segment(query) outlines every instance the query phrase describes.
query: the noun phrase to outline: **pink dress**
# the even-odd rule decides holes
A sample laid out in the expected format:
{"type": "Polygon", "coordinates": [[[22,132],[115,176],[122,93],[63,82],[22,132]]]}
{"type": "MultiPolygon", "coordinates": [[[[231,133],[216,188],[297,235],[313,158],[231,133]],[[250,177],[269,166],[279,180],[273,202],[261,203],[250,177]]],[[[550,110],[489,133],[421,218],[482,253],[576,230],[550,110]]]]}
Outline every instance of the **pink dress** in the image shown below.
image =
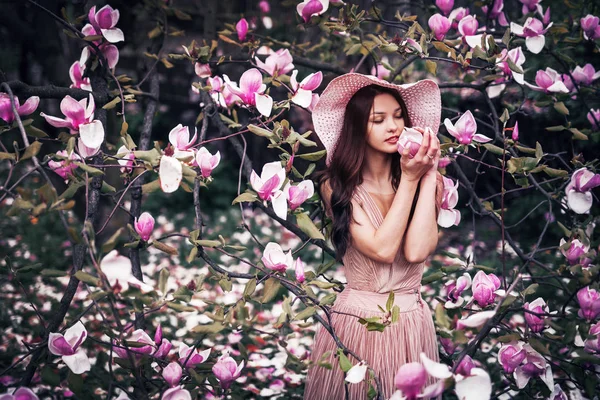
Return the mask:
{"type": "MultiPolygon", "coordinates": [[[[376,262],[359,252],[356,248],[349,246],[343,260],[344,270],[348,283],[343,292],[339,294],[332,308],[336,311],[363,317],[384,316],[377,306],[385,307],[390,291],[395,292],[395,303],[400,309],[399,321],[386,327],[383,332],[375,331],[367,331],[366,327],[358,322],[358,317],[332,312],[331,325],[343,343],[369,364],[380,377],[385,399],[389,399],[395,391],[394,380],[397,371],[403,364],[416,361],[420,363],[420,353],[424,351],[431,360],[439,361],[438,349],[435,329],[430,308],[420,295],[420,284],[425,263],[409,263],[403,256],[401,248],[392,264],[376,262]]],[[[344,376],[336,356],[337,346],[329,333],[319,324],[316,334],[311,356],[312,361],[318,362],[327,351],[331,354],[322,360],[332,365],[332,370],[316,365],[309,368],[304,395],[305,400],[336,400],[345,398],[344,376]]],[[[375,228],[379,227],[384,220],[381,212],[372,198],[360,184],[353,195],[366,212],[375,228]]],[[[350,399],[362,400],[367,398],[368,385],[364,382],[348,385],[350,399]]],[[[353,357],[348,356],[352,363],[358,363],[353,357]]],[[[435,382],[430,377],[426,386],[435,382]]]]}

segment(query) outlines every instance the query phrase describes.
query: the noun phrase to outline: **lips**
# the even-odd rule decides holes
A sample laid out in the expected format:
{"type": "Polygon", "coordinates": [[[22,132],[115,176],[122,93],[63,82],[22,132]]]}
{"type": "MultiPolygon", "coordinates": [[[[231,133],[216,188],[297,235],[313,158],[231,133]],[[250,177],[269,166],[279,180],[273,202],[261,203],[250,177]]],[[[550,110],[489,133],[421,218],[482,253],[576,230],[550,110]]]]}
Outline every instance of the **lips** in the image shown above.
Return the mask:
{"type": "Polygon", "coordinates": [[[396,143],[397,143],[398,139],[398,137],[392,137],[388,139],[385,141],[393,144],[396,143]]]}

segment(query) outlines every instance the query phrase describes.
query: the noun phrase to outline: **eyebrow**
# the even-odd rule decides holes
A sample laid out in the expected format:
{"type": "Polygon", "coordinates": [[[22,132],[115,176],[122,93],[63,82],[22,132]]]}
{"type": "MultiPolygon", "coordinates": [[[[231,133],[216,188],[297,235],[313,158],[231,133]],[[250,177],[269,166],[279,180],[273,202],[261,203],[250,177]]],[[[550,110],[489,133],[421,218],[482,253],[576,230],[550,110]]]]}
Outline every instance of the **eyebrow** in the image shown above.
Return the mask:
{"type": "MultiPolygon", "coordinates": [[[[386,114],[386,112],[378,111],[374,112],[372,113],[374,114],[386,114]]],[[[403,108],[399,107],[398,108],[393,111],[395,112],[403,110],[401,109],[403,108]]]]}

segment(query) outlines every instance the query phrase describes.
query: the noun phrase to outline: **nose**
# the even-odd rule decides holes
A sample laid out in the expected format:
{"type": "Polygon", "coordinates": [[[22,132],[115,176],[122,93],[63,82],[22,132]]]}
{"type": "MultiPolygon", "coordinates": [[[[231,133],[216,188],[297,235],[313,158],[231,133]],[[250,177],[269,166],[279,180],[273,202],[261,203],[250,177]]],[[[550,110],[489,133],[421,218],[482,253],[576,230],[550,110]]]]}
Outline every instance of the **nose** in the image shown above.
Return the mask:
{"type": "Polygon", "coordinates": [[[390,132],[395,132],[398,128],[398,122],[393,118],[389,118],[387,124],[387,130],[390,132]]]}

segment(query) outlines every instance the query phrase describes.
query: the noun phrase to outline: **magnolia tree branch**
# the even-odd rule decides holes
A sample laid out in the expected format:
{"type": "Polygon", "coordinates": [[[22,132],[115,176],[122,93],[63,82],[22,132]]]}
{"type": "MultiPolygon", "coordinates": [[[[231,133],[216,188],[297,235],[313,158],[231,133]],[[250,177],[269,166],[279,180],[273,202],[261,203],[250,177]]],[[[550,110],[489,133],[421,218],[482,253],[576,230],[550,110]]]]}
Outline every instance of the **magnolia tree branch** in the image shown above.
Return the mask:
{"type": "Polygon", "coordinates": [[[38,86],[32,86],[17,80],[6,82],[15,93],[16,94],[22,97],[26,97],[37,96],[41,98],[45,98],[62,99],[68,95],[76,99],[82,99],[86,98],[91,94],[94,98],[95,102],[97,106],[102,105],[109,101],[110,97],[108,93],[102,95],[96,91],[92,92],[77,88],[69,88],[52,85],[38,86]]]}

